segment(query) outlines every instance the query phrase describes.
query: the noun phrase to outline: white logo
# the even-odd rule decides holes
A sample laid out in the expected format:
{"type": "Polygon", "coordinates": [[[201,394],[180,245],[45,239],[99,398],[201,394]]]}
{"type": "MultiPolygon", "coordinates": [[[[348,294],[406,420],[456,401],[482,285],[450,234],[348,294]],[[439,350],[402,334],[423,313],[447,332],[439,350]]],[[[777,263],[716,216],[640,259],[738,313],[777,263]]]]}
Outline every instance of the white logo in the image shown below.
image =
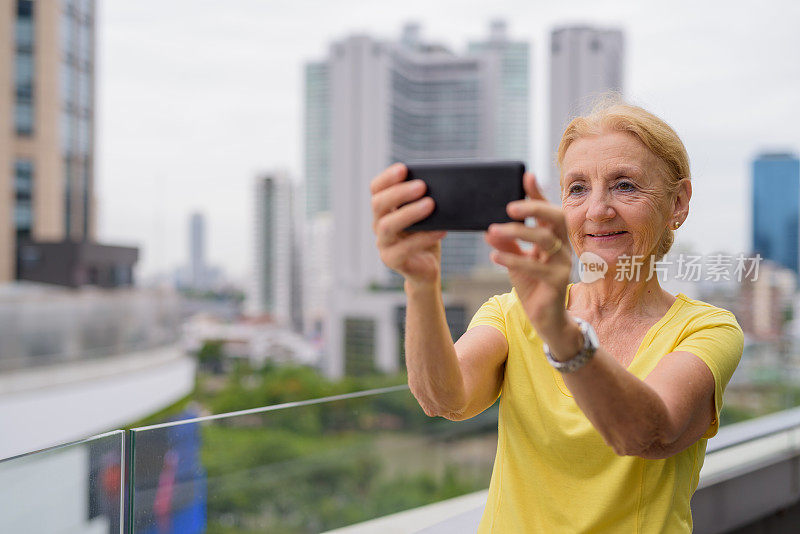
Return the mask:
{"type": "Polygon", "coordinates": [[[581,282],[589,284],[603,278],[608,270],[608,265],[604,259],[598,255],[589,251],[586,251],[579,256],[579,275],[581,282]]]}

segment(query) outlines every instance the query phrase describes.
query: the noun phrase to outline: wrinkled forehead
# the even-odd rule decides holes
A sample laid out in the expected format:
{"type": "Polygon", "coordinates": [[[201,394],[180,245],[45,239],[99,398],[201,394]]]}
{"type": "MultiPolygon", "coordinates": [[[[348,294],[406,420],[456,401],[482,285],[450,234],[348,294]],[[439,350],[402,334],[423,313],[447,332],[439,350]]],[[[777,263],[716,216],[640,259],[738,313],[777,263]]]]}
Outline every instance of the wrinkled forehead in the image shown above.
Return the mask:
{"type": "Polygon", "coordinates": [[[600,134],[581,137],[572,142],[565,153],[561,170],[561,180],[562,184],[567,180],[571,180],[577,177],[586,178],[600,174],[602,178],[612,174],[622,174],[647,178],[662,175],[666,169],[664,163],[633,134],[626,132],[604,132],[600,134]]]}

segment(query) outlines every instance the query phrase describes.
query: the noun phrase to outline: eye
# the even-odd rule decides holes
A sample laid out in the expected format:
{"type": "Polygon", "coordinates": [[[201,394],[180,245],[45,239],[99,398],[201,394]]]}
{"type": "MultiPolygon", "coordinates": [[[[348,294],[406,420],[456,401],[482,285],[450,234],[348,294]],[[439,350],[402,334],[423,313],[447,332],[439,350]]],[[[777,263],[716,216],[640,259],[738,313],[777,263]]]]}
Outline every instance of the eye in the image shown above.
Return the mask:
{"type": "Polygon", "coordinates": [[[570,186],[568,190],[569,195],[570,194],[578,194],[584,191],[584,187],[582,184],[576,183],[570,186]]]}
{"type": "Polygon", "coordinates": [[[616,187],[623,191],[631,191],[635,190],[635,185],[631,182],[626,180],[622,180],[616,184],[616,187]]]}

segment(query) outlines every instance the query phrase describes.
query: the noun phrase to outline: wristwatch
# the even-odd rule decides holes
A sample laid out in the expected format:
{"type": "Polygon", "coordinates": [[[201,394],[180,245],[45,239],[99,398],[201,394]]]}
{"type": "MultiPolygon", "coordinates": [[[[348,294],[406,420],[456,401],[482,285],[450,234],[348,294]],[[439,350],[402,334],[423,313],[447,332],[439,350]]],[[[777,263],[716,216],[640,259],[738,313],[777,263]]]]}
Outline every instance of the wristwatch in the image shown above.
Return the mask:
{"type": "Polygon", "coordinates": [[[599,342],[596,333],[590,324],[586,321],[575,316],[573,319],[577,322],[583,334],[584,341],[584,345],[582,349],[578,354],[566,361],[559,361],[554,358],[547,343],[543,343],[543,349],[549,363],[562,373],[570,373],[579,369],[587,363],[594,355],[599,345],[599,342]]]}

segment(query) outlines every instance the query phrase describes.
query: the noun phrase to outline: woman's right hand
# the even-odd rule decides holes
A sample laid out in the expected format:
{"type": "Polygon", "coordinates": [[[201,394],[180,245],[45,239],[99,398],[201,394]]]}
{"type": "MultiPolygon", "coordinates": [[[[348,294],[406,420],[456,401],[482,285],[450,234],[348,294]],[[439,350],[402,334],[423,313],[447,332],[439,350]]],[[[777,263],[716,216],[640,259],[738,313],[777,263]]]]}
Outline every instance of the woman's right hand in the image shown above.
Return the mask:
{"type": "Polygon", "coordinates": [[[441,239],[447,234],[443,231],[429,231],[407,232],[402,230],[426,217],[434,210],[434,200],[430,197],[425,197],[426,185],[420,180],[413,180],[406,182],[407,168],[401,163],[396,163],[387,168],[371,181],[371,186],[373,217],[373,230],[377,237],[376,243],[379,250],[381,259],[387,266],[400,274],[410,283],[428,284],[439,283],[441,266],[441,239]]]}

